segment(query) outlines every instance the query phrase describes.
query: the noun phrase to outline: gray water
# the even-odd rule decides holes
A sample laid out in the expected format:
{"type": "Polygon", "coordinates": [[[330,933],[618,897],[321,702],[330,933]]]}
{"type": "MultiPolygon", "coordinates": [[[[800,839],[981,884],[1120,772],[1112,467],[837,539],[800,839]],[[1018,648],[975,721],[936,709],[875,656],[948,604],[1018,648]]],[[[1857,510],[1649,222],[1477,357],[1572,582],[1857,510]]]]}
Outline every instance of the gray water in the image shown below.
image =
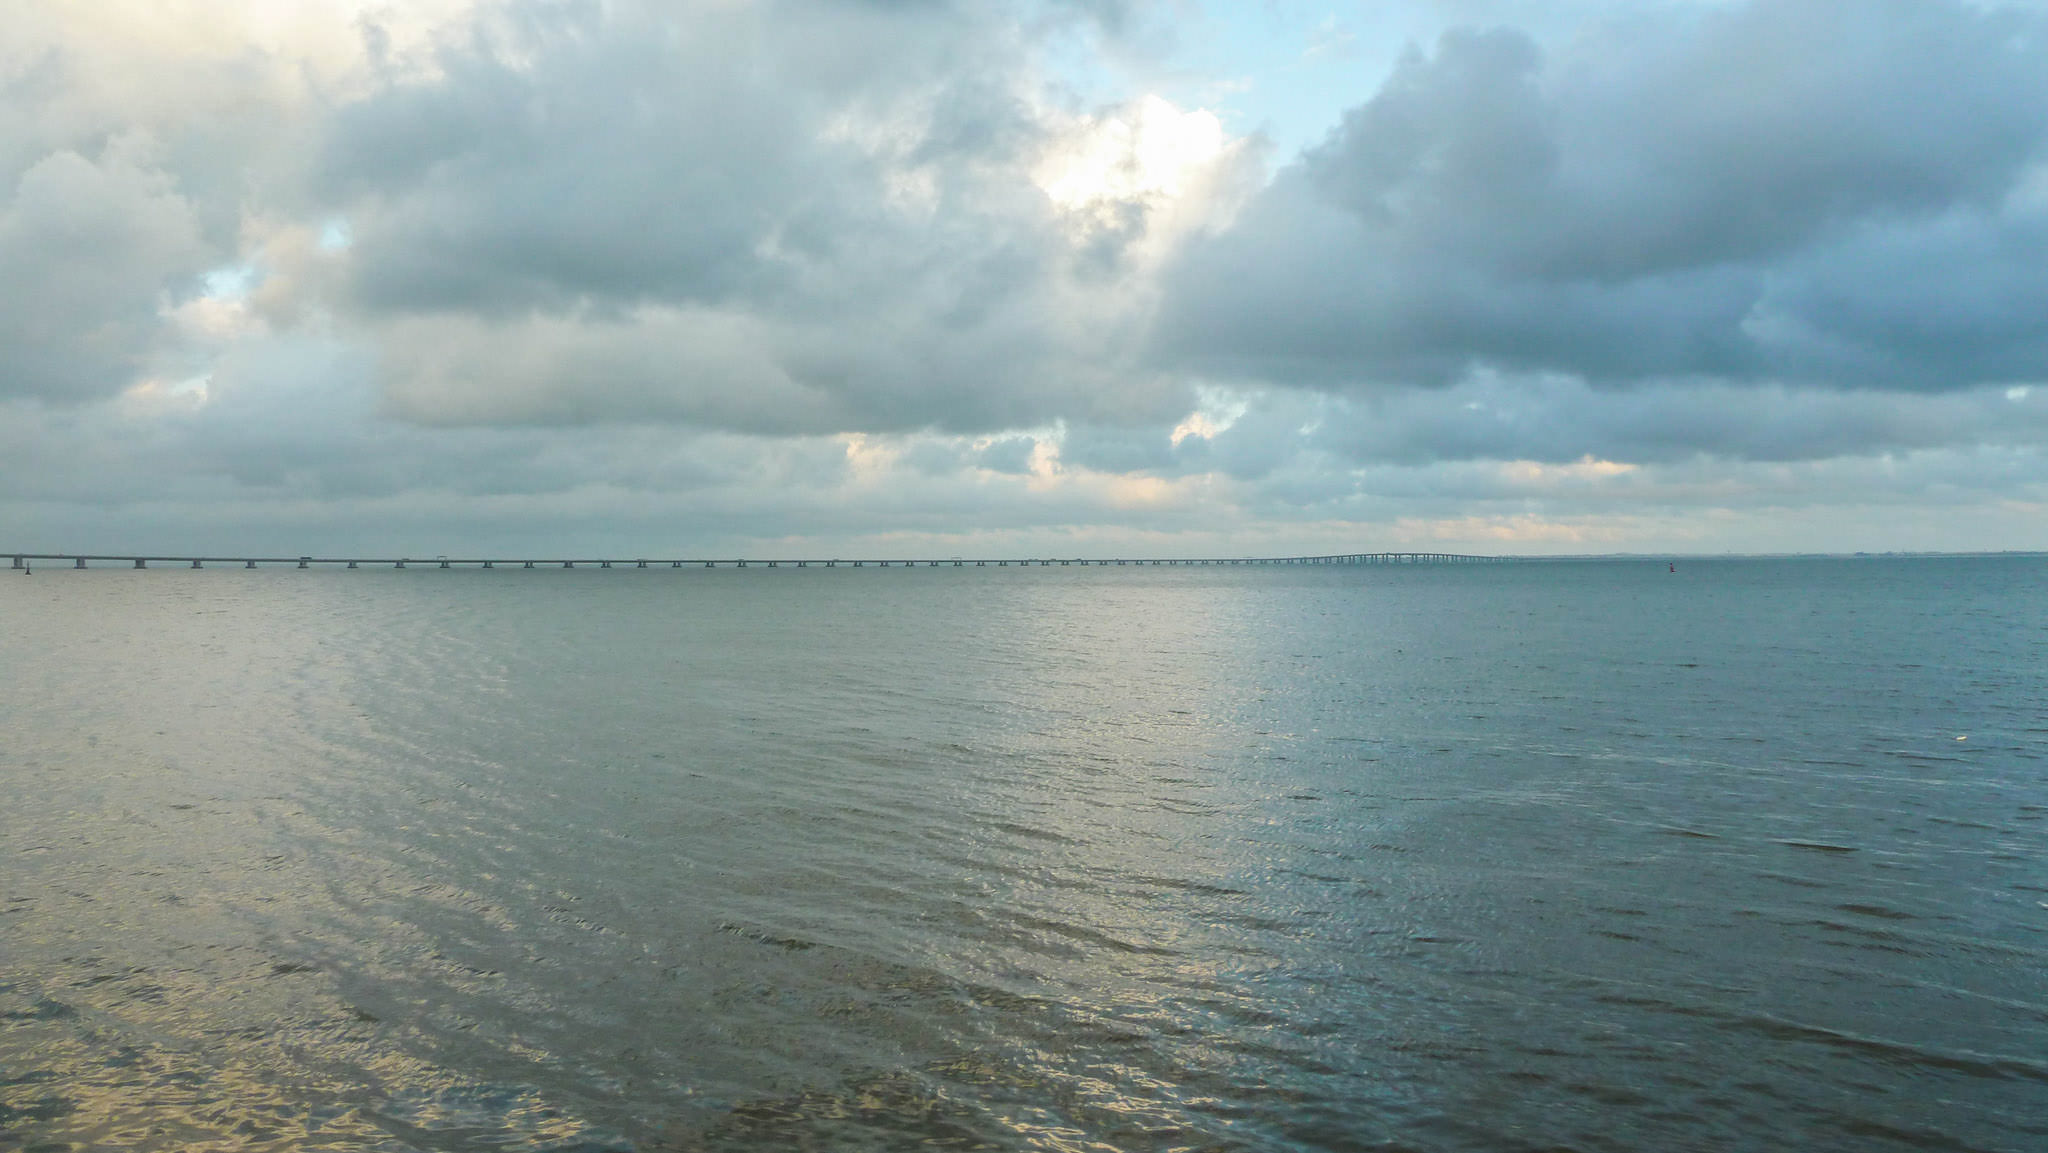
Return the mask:
{"type": "Polygon", "coordinates": [[[2048,559],[1548,563],[1443,568],[44,572],[0,575],[0,1149],[643,1150],[2048,1149],[2048,559]]]}

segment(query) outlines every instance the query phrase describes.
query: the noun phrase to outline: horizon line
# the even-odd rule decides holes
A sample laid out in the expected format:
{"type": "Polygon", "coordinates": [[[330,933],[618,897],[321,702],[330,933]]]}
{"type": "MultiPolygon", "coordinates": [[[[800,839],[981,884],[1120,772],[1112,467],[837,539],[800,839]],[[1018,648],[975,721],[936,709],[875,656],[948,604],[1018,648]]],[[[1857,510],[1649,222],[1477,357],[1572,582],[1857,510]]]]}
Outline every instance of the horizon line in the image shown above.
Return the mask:
{"type": "Polygon", "coordinates": [[[156,564],[243,566],[249,568],[280,566],[358,568],[364,566],[457,568],[631,568],[984,567],[1325,566],[1428,565],[1567,561],[1829,559],[2048,556],[2048,550],[2007,549],[2003,550],[1903,550],[1838,552],[1718,553],[1655,552],[1480,554],[1433,551],[1385,551],[1318,554],[1221,556],[947,555],[645,557],[628,555],[551,556],[355,555],[267,555],[248,553],[163,554],[135,552],[83,553],[0,550],[16,570],[31,568],[34,561],[69,563],[76,570],[91,567],[90,562],[122,562],[137,570],[156,564]]]}

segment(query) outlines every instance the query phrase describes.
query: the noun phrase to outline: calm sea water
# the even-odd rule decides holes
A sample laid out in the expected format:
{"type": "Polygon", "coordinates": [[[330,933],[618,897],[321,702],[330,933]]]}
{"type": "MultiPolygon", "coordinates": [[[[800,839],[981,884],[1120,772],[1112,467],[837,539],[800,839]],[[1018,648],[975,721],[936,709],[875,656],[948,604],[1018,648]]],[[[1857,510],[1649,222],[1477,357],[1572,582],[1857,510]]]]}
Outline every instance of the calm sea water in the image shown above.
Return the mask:
{"type": "Polygon", "coordinates": [[[2048,559],[1536,564],[1458,568],[40,572],[0,579],[0,1149],[666,1150],[2048,1149],[2048,559]]]}

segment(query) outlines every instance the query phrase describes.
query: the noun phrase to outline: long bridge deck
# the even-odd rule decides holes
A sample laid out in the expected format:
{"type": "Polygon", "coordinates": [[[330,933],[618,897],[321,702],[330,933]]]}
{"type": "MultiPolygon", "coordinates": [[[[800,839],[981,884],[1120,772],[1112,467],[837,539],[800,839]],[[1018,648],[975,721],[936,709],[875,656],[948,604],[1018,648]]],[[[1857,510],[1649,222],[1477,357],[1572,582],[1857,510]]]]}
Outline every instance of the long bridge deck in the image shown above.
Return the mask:
{"type": "Polygon", "coordinates": [[[184,555],[41,553],[10,553],[13,570],[32,570],[36,562],[78,569],[110,565],[144,570],[153,564],[199,568],[210,566],[323,568],[407,567],[458,568],[668,568],[951,567],[1368,565],[1504,563],[1518,558],[1447,553],[1381,552],[1311,556],[1152,558],[1123,557],[843,558],[645,558],[559,557],[552,558],[416,557],[253,556],[244,554],[184,555]]]}

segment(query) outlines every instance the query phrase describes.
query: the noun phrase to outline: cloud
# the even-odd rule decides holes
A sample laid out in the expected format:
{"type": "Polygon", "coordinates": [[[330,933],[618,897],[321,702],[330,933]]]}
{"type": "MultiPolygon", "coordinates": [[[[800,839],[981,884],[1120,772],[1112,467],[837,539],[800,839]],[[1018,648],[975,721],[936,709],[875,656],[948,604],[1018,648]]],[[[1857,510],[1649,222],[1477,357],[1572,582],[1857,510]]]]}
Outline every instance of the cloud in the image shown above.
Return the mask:
{"type": "Polygon", "coordinates": [[[1165,361],[1218,375],[1345,389],[1453,382],[1474,368],[1573,375],[1614,384],[1692,377],[1937,390],[2042,374],[2048,351],[2037,318],[2048,305],[2048,118],[2048,19],[1943,0],[1891,0],[1850,11],[1820,0],[1758,0],[1682,14],[1666,8],[1609,21],[1549,50],[1514,29],[1450,31],[1428,52],[1411,52],[1378,92],[1251,203],[1231,230],[1191,246],[1174,268],[1156,346],[1165,361]]]}
{"type": "Polygon", "coordinates": [[[1085,114],[1039,103],[1023,39],[1033,31],[967,9],[797,2],[756,6],[554,5],[514,2],[434,47],[431,65],[400,69],[328,118],[315,177],[318,203],[350,227],[336,312],[382,352],[380,366],[392,413],[426,423],[478,424],[650,419],[753,432],[879,431],[926,427],[995,432],[1070,414],[1110,419],[1169,416],[1184,390],[1135,360],[1164,238],[1189,225],[1187,206],[1222,198],[1253,170],[1211,117],[1153,98],[1085,114]]]}
{"type": "Polygon", "coordinates": [[[882,551],[1298,552],[1383,547],[1530,548],[2048,545],[2048,125],[2041,9],[1887,0],[1847,13],[1812,0],[1574,5],[1416,4],[1403,11],[1515,17],[1436,35],[1381,77],[1369,46],[1343,61],[1364,93],[1323,142],[1269,174],[1261,140],[1231,134],[1231,116],[1133,86],[1092,103],[1071,96],[1074,76],[1174,68],[1173,8],[1148,5],[536,0],[165,3],[0,8],[0,461],[0,536],[182,550],[199,540],[434,553],[463,548],[882,551]]]}
{"type": "Polygon", "coordinates": [[[162,172],[150,165],[145,142],[128,139],[110,143],[93,159],[68,150],[42,156],[21,172],[0,207],[0,318],[0,394],[70,400],[102,398],[120,391],[141,370],[160,341],[160,315],[174,291],[188,290],[211,256],[191,207],[162,172]]]}

